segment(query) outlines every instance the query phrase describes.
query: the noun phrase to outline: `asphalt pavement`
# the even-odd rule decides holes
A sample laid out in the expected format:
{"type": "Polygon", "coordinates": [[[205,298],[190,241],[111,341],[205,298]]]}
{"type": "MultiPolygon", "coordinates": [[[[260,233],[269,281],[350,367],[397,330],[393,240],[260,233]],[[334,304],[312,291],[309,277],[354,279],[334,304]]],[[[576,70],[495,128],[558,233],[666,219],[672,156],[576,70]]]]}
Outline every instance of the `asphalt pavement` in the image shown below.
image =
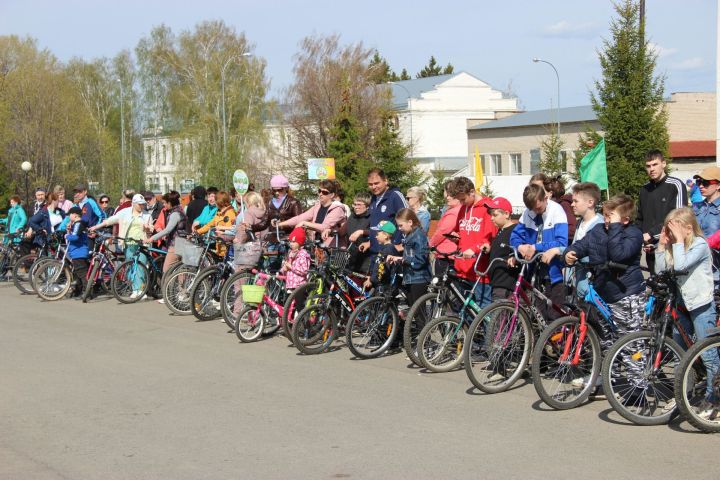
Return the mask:
{"type": "Polygon", "coordinates": [[[464,371],[433,375],[409,365],[402,354],[364,361],[355,360],[344,346],[324,355],[302,356],[282,336],[242,345],[221,321],[196,322],[193,317],[173,317],[166,307],[151,301],[124,306],[111,299],[98,299],[86,305],[76,301],[43,302],[33,296],[22,296],[13,286],[3,283],[0,287],[0,479],[444,479],[448,478],[489,479],[650,479],[667,478],[718,479],[720,436],[697,433],[686,423],[676,419],[668,426],[634,427],[612,411],[607,401],[596,401],[570,411],[551,411],[541,403],[527,380],[509,392],[486,396],[471,388],[464,371]]]}

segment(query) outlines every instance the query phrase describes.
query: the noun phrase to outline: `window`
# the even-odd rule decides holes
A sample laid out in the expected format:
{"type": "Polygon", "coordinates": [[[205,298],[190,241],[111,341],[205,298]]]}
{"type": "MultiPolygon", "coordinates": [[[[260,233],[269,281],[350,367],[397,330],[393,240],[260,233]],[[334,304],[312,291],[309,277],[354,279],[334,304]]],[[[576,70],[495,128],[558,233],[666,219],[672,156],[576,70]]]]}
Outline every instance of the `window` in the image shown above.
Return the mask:
{"type": "Polygon", "coordinates": [[[509,155],[510,159],[510,175],[522,175],[522,157],[520,153],[512,153],[509,155]]]}
{"type": "Polygon", "coordinates": [[[167,161],[167,147],[168,146],[164,145],[162,147],[162,165],[166,165],[167,161]]]}
{"type": "Polygon", "coordinates": [[[147,165],[151,165],[152,163],[152,148],[151,146],[147,146],[145,150],[146,154],[146,161],[147,165]]]}
{"type": "Polygon", "coordinates": [[[172,166],[175,162],[175,158],[177,154],[178,145],[172,145],[171,150],[170,163],[172,166]]]}
{"type": "Polygon", "coordinates": [[[182,163],[184,162],[184,153],[185,155],[184,148],[184,144],[181,143],[179,146],[179,162],[182,163]]]}
{"type": "Polygon", "coordinates": [[[497,154],[493,154],[489,155],[481,155],[481,160],[483,167],[483,173],[486,175],[496,176],[497,175],[502,175],[502,168],[501,155],[497,154]]]}
{"type": "Polygon", "coordinates": [[[540,149],[531,149],[530,152],[530,174],[533,175],[540,172],[541,153],[540,149]]]}
{"type": "Polygon", "coordinates": [[[164,182],[164,192],[168,192],[170,190],[169,187],[169,182],[167,177],[165,177],[163,178],[164,182]]]}

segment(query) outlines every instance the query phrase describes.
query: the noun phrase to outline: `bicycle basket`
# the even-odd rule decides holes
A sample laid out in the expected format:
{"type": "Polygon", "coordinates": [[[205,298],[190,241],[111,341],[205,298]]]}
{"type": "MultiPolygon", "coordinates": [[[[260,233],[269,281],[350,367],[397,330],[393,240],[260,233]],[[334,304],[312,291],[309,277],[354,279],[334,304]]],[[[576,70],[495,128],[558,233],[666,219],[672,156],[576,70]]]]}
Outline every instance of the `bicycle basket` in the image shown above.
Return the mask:
{"type": "Polygon", "coordinates": [[[340,271],[346,268],[349,262],[350,254],[347,250],[336,249],[331,251],[330,256],[330,265],[335,269],[340,271]]]}
{"type": "Polygon", "coordinates": [[[234,244],[234,265],[255,266],[258,264],[263,252],[262,246],[259,241],[250,241],[242,244],[238,243],[234,244]]]}
{"type": "Polygon", "coordinates": [[[257,285],[243,284],[241,286],[242,294],[242,298],[244,303],[254,304],[258,304],[262,302],[263,296],[265,292],[265,285],[257,285]]]}
{"type": "Polygon", "coordinates": [[[186,246],[182,254],[182,261],[185,265],[194,266],[198,266],[203,253],[204,249],[203,247],[190,244],[191,245],[186,246]]]}
{"type": "Polygon", "coordinates": [[[185,252],[186,248],[193,246],[193,244],[185,238],[177,236],[175,240],[175,253],[179,256],[183,257],[185,252]]]}

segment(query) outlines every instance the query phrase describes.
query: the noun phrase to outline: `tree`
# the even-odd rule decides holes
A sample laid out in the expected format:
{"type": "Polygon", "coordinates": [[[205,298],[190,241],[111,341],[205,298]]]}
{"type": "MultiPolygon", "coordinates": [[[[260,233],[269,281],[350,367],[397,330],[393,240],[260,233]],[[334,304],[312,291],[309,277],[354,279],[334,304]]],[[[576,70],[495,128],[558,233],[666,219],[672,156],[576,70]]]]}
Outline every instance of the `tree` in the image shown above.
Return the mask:
{"type": "Polygon", "coordinates": [[[563,140],[557,135],[557,130],[556,126],[550,126],[550,135],[544,138],[541,144],[542,157],[539,166],[542,172],[550,176],[557,176],[565,172],[567,168],[561,157],[561,151],[565,144],[563,140]]]}
{"type": "Polygon", "coordinates": [[[431,56],[427,65],[420,70],[421,71],[416,74],[416,78],[422,78],[435,76],[454,73],[454,68],[449,62],[445,68],[438,64],[434,56],[431,56]]]}
{"type": "Polygon", "coordinates": [[[399,77],[399,79],[400,81],[411,80],[411,77],[407,71],[407,69],[405,68],[403,68],[399,77]]]}
{"type": "Polygon", "coordinates": [[[385,113],[381,127],[376,136],[372,154],[375,165],[383,169],[387,175],[390,183],[405,192],[409,187],[425,185],[428,179],[417,167],[417,161],[408,157],[409,146],[402,143],[392,112],[388,109],[385,113]]]}
{"type": "Polygon", "coordinates": [[[667,112],[663,104],[664,88],[664,76],[655,76],[654,71],[657,57],[649,47],[644,35],[645,24],[639,20],[639,5],[633,0],[625,0],[614,5],[617,16],[610,24],[611,40],[605,40],[599,55],[603,78],[595,83],[596,93],[591,93],[591,101],[605,136],[609,185],[612,193],[624,193],[637,196],[640,188],[647,180],[644,168],[644,157],[649,150],[656,149],[668,153],[669,136],[667,129],[667,112]]]}
{"type": "Polygon", "coordinates": [[[446,204],[444,184],[448,179],[447,173],[443,171],[432,171],[432,177],[428,191],[427,201],[430,207],[431,212],[440,210],[446,204]]]}
{"type": "Polygon", "coordinates": [[[369,68],[372,71],[371,76],[373,83],[380,84],[400,80],[400,78],[391,68],[386,59],[381,56],[377,50],[376,50],[373,57],[370,61],[369,68]]]}
{"type": "Polygon", "coordinates": [[[365,172],[369,169],[370,163],[364,154],[364,147],[361,140],[361,128],[352,113],[349,99],[346,99],[334,124],[329,133],[331,139],[328,145],[328,155],[335,159],[336,178],[342,180],[342,187],[348,198],[352,198],[356,193],[366,190],[365,172]]]}

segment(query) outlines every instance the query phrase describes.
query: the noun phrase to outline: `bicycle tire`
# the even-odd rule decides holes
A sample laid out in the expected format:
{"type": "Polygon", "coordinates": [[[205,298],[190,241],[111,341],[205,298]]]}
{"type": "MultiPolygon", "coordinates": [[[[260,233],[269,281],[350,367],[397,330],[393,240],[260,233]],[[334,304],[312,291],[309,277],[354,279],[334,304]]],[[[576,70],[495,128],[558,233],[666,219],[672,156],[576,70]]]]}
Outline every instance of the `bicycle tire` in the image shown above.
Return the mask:
{"type": "Polygon", "coordinates": [[[83,290],[81,299],[83,303],[87,303],[88,298],[95,284],[95,278],[101,265],[100,261],[93,260],[89,275],[84,289],[83,290]]]}
{"type": "Polygon", "coordinates": [[[556,410],[562,410],[574,408],[585,402],[596,387],[602,364],[602,354],[599,336],[593,327],[588,324],[585,336],[581,346],[577,342],[579,337],[580,319],[572,316],[566,316],[555,320],[541,333],[534,347],[531,370],[533,383],[537,393],[545,404],[556,410]],[[580,351],[576,362],[574,357],[579,347],[580,351]]]}
{"type": "Polygon", "coordinates": [[[190,293],[191,297],[191,312],[199,321],[209,321],[220,317],[222,314],[219,303],[216,308],[213,304],[212,292],[216,287],[216,282],[220,282],[220,270],[214,266],[207,268],[200,272],[194,282],[194,285],[190,293]]]}
{"type": "Polygon", "coordinates": [[[292,293],[286,299],[283,306],[283,313],[281,321],[284,336],[292,341],[292,329],[299,312],[308,306],[308,301],[311,296],[315,294],[318,287],[318,282],[311,282],[302,285],[294,289],[292,293]]]}
{"type": "Polygon", "coordinates": [[[466,345],[467,325],[458,325],[462,322],[458,316],[443,316],[434,319],[424,326],[417,340],[417,353],[424,367],[435,373],[443,373],[456,369],[463,363],[463,351],[466,345]]]}
{"type": "Polygon", "coordinates": [[[417,343],[418,337],[424,326],[433,319],[443,316],[448,316],[451,312],[451,307],[449,301],[441,305],[437,304],[438,292],[431,292],[423,295],[418,298],[409,309],[404,322],[403,331],[403,347],[409,359],[416,365],[422,367],[424,366],[417,352],[417,343]]]}
{"type": "Polygon", "coordinates": [[[115,298],[120,302],[124,304],[132,304],[141,300],[147,293],[149,287],[150,275],[148,269],[142,262],[132,259],[124,262],[113,272],[113,276],[111,282],[111,290],[115,298]],[[132,296],[134,291],[133,276],[139,274],[144,278],[141,287],[135,297],[132,296]]]}
{"type": "Polygon", "coordinates": [[[162,278],[163,278],[162,269],[166,255],[160,255],[153,260],[160,270],[158,273],[152,266],[148,265],[148,269],[150,276],[150,287],[147,294],[155,299],[159,299],[164,298],[162,278]]]}
{"type": "Polygon", "coordinates": [[[37,294],[44,300],[49,301],[55,301],[65,297],[69,291],[74,281],[72,269],[67,264],[60,260],[52,260],[43,263],[34,279],[34,283],[37,294]]]}
{"type": "Polygon", "coordinates": [[[163,297],[167,308],[174,314],[180,316],[191,315],[190,296],[190,290],[198,272],[197,267],[185,266],[185,268],[177,268],[167,277],[163,287],[163,297]]]}
{"type": "Polygon", "coordinates": [[[667,337],[664,340],[664,351],[660,353],[661,373],[651,375],[646,373],[646,366],[649,356],[656,357],[656,352],[651,352],[648,356],[645,351],[655,335],[653,331],[639,331],[622,336],[607,352],[602,367],[602,376],[604,393],[613,409],[624,418],[635,424],[647,426],[667,424],[678,409],[674,399],[675,370],[679,363],[683,350],[675,341],[667,337]],[[653,390],[655,402],[648,402],[648,389],[653,390]],[[632,371],[622,368],[632,365],[632,371]],[[664,404],[657,402],[658,395],[664,404]],[[629,377],[622,375],[630,371],[629,377]],[[633,409],[628,407],[638,407],[633,409]]]}
{"type": "Polygon", "coordinates": [[[238,338],[244,343],[250,343],[255,341],[261,337],[265,326],[265,314],[261,308],[259,308],[255,305],[248,304],[239,313],[236,325],[235,332],[238,338]]]}
{"type": "Polygon", "coordinates": [[[220,295],[220,308],[223,319],[230,329],[234,331],[238,315],[242,310],[245,305],[242,300],[242,285],[253,284],[256,276],[247,271],[240,271],[232,274],[223,285],[220,295]]]}
{"type": "Polygon", "coordinates": [[[46,257],[38,257],[37,254],[33,253],[20,257],[13,267],[12,273],[13,283],[20,292],[24,294],[34,294],[37,292],[34,290],[31,273],[33,266],[40,260],[49,260],[52,258],[46,257]]]}
{"type": "Polygon", "coordinates": [[[346,327],[346,342],[350,350],[357,358],[366,359],[377,358],[389,350],[397,334],[399,318],[395,305],[385,297],[375,297],[363,301],[351,314],[346,327]]]}
{"type": "MultiPolygon", "coordinates": [[[[709,433],[720,433],[720,405],[714,409],[717,411],[707,418],[700,416],[699,407],[706,398],[707,392],[707,371],[702,359],[702,354],[709,350],[715,349],[716,352],[720,352],[720,336],[711,336],[703,339],[694,344],[683,356],[678,368],[674,386],[676,403],[680,413],[692,426],[701,431],[709,433]]],[[[713,392],[716,396],[720,394],[720,372],[718,372],[712,384],[713,392]]]]}
{"type": "Polygon", "coordinates": [[[489,304],[477,314],[468,331],[466,340],[469,346],[464,349],[464,364],[467,375],[474,386],[485,393],[491,394],[503,392],[511,387],[521,376],[529,363],[533,342],[533,335],[527,313],[521,306],[518,310],[518,316],[512,331],[509,330],[516,305],[508,301],[500,301],[489,304]],[[501,315],[499,325],[498,319],[490,316],[494,314],[501,315]],[[491,335],[485,335],[488,327],[491,335]]]}
{"type": "Polygon", "coordinates": [[[198,269],[198,267],[193,267],[185,264],[181,261],[177,261],[170,265],[167,270],[162,273],[161,282],[161,288],[164,293],[166,281],[171,277],[172,273],[173,274],[179,269],[184,267],[198,269]]]}
{"type": "Polygon", "coordinates": [[[291,330],[292,342],[298,351],[306,355],[311,355],[323,353],[331,346],[337,335],[337,319],[332,308],[324,302],[307,306],[297,315],[294,328],[291,330]]]}

